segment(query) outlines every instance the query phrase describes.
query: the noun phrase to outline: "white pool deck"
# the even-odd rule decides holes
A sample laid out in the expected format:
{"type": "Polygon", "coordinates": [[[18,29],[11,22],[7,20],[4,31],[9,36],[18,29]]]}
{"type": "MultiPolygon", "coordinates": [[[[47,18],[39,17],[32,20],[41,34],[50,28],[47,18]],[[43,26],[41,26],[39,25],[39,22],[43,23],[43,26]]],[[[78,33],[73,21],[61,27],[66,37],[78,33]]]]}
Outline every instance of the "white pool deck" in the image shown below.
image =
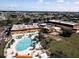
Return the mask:
{"type": "MultiPolygon", "coordinates": [[[[48,57],[46,53],[44,51],[43,53],[41,49],[42,47],[40,43],[39,41],[37,44],[36,43],[34,50],[32,46],[31,48],[31,46],[26,49],[27,50],[21,51],[17,51],[16,48],[16,44],[19,40],[20,42],[20,39],[15,39],[16,37],[18,35],[13,36],[13,40],[14,38],[15,40],[15,42],[10,46],[11,47],[5,50],[6,51],[8,52],[4,55],[6,55],[6,58],[15,58],[17,52],[18,55],[24,55],[22,56],[26,55],[30,55],[34,57],[32,58],[40,58],[35,56],[39,54],[42,58],[47,58],[48,57]]],[[[25,36],[28,37],[29,35],[30,34],[34,34],[30,37],[33,39],[36,38],[34,37],[38,35],[38,32],[34,32],[36,33],[29,33],[24,35],[25,38],[25,36]]]]}

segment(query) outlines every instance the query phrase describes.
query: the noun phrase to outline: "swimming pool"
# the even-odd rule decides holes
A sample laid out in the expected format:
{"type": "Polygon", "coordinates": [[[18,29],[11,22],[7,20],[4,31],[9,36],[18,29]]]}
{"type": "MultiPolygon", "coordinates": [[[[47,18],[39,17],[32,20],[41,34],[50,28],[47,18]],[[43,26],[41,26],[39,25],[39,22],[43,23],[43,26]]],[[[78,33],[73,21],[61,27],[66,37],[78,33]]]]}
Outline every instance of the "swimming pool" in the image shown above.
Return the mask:
{"type": "Polygon", "coordinates": [[[18,51],[22,51],[26,49],[32,45],[32,39],[27,37],[25,37],[21,39],[16,45],[16,50],[18,51]]]}

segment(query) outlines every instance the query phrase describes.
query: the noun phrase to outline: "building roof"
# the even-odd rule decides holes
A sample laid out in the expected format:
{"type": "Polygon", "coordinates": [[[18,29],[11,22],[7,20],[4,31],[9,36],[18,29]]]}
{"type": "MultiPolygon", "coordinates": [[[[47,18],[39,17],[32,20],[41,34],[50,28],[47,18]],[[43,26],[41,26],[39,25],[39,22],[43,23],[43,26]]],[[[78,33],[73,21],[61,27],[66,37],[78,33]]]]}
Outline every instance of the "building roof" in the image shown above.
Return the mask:
{"type": "Polygon", "coordinates": [[[78,24],[79,23],[71,22],[59,20],[49,20],[49,22],[53,22],[65,24],[72,25],[78,24]]]}
{"type": "Polygon", "coordinates": [[[29,29],[36,28],[40,28],[38,26],[33,24],[34,25],[30,25],[21,24],[17,25],[13,25],[12,29],[10,30],[18,30],[29,29]]]}
{"type": "Polygon", "coordinates": [[[48,25],[46,23],[42,23],[39,25],[48,25]]]}

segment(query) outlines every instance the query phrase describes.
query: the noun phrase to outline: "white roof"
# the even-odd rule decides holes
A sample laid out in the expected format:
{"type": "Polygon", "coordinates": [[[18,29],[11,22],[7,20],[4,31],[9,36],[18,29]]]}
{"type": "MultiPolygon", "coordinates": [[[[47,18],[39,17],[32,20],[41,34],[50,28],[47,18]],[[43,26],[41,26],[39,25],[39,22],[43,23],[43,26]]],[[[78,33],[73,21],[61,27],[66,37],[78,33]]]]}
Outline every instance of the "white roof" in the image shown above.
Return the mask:
{"type": "Polygon", "coordinates": [[[51,22],[61,23],[70,25],[74,25],[78,23],[72,22],[65,21],[59,20],[48,20],[51,22]]]}
{"type": "Polygon", "coordinates": [[[39,24],[42,25],[48,25],[45,23],[41,23],[43,24],[39,24]]]}

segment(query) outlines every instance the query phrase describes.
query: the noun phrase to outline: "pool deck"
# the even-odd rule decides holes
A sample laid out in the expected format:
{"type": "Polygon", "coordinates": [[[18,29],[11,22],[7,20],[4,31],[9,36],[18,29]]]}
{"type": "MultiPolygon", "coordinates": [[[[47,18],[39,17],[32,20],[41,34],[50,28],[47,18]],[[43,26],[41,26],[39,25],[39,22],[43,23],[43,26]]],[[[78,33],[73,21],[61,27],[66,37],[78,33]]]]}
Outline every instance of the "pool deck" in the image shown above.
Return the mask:
{"type": "MultiPolygon", "coordinates": [[[[5,48],[5,50],[7,53],[6,54],[4,53],[7,59],[8,58],[15,58],[16,56],[16,52],[17,54],[22,56],[23,54],[23,56],[28,55],[34,56],[32,57],[35,58],[39,58],[35,55],[39,55],[38,54],[42,57],[47,58],[48,57],[46,53],[42,51],[44,50],[41,50],[42,47],[39,41],[35,46],[35,48],[31,46],[26,49],[22,51],[17,51],[16,48],[16,44],[22,39],[15,39],[17,35],[15,37],[14,35],[15,42],[9,47],[11,48],[5,48]],[[46,56],[43,56],[44,55],[46,56]]],[[[34,39],[36,35],[37,37],[38,33],[29,33],[29,34],[26,34],[21,38],[28,37],[30,36],[28,35],[31,34],[32,34],[31,38],[34,39]]]]}

